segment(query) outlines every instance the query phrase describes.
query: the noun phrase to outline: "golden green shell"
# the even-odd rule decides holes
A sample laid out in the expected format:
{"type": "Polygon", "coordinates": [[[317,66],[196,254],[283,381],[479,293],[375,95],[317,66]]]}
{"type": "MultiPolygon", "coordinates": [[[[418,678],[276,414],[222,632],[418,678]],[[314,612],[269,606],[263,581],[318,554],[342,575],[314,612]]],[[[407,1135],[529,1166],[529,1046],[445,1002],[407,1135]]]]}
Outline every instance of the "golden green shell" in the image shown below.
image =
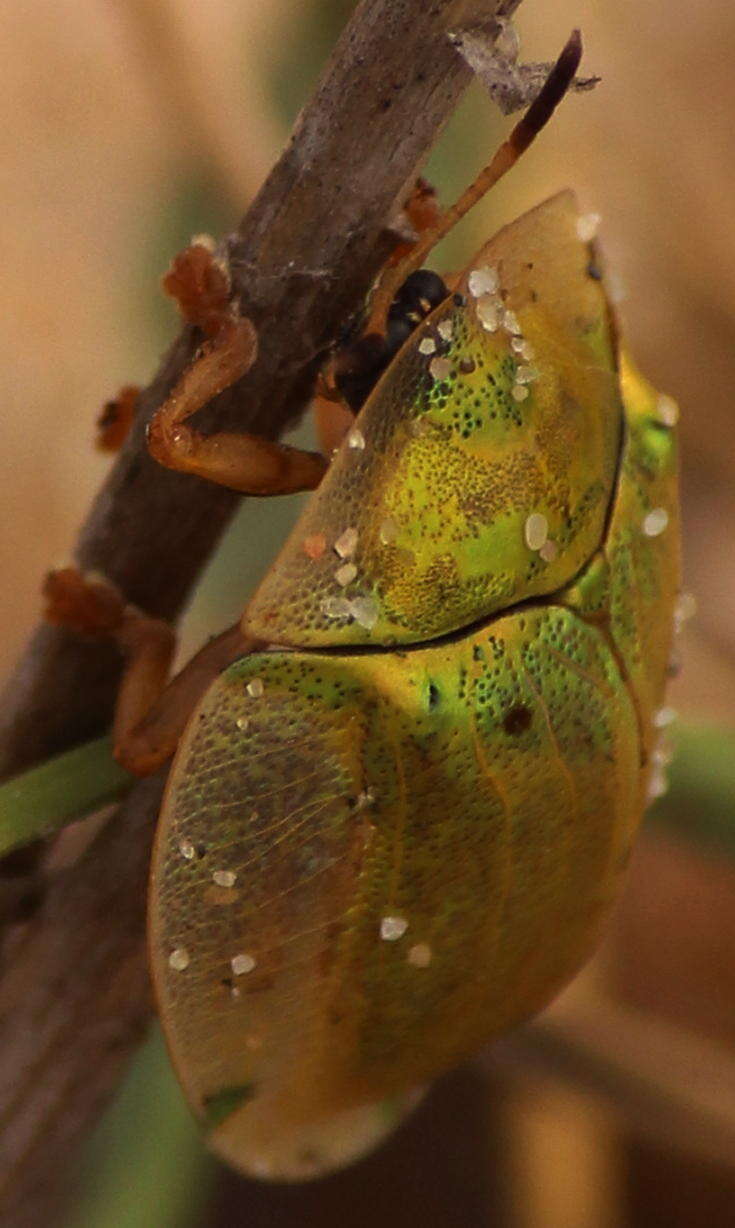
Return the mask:
{"type": "Polygon", "coordinates": [[[377,1142],[434,1076],[544,1005],[587,958],[617,888],[645,802],[656,753],[655,714],[662,701],[679,576],[676,443],[671,407],[618,359],[616,338],[593,250],[579,235],[575,199],[564,192],[502,231],[472,262],[457,290],[406,343],[361,412],[322,484],[245,614],[246,628],[283,647],[240,660],[223,674],[196,711],[177,755],[161,822],[152,878],[152,958],[164,1026],[181,1082],[215,1149],[244,1171],[285,1179],[304,1178],[343,1164],[377,1142]]]}

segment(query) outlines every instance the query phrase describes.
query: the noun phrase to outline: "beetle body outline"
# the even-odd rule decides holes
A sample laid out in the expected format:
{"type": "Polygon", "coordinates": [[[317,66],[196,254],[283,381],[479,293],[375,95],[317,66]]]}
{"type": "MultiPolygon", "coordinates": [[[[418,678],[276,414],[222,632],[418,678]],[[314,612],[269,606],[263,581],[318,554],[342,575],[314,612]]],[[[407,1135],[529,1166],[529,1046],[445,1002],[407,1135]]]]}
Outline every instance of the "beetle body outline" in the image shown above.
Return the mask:
{"type": "Polygon", "coordinates": [[[657,394],[619,357],[616,331],[573,197],[566,192],[506,228],[472,261],[460,286],[420,324],[378,382],[313,499],[245,612],[243,629],[281,646],[237,661],[217,681],[192,718],[175,760],[159,830],[152,877],[152,965],[168,1040],[184,1088],[216,1151],[255,1174],[298,1180],[342,1165],[371,1146],[402,1116],[424,1082],[546,1003],[587,957],[615,892],[646,797],[656,756],[655,712],[662,702],[679,574],[675,431],[659,412],[657,394]]]}

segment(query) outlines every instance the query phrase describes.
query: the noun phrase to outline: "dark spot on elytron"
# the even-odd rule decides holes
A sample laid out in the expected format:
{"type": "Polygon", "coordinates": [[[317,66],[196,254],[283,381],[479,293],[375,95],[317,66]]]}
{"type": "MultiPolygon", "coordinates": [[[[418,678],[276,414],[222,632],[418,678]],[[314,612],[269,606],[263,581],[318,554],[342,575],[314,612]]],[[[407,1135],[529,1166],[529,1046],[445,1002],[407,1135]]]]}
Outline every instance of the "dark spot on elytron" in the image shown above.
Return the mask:
{"type": "Polygon", "coordinates": [[[225,1088],[203,1098],[203,1111],[206,1129],[214,1129],[224,1121],[243,1104],[254,1097],[256,1088],[255,1083],[247,1083],[225,1088]]]}
{"type": "Polygon", "coordinates": [[[196,854],[199,859],[203,859],[206,855],[208,850],[206,846],[200,843],[196,848],[196,854]]]}
{"type": "Polygon", "coordinates": [[[438,688],[434,683],[430,683],[428,690],[428,706],[430,711],[434,709],[438,706],[440,699],[440,693],[438,688]]]}
{"type": "Polygon", "coordinates": [[[590,278],[600,281],[602,280],[602,271],[600,267],[594,259],[591,259],[587,266],[587,273],[590,278]]]}
{"type": "Polygon", "coordinates": [[[455,306],[462,307],[466,305],[466,300],[465,296],[460,293],[455,293],[453,296],[453,302],[455,306]]]}
{"type": "Polygon", "coordinates": [[[518,735],[526,731],[530,727],[532,720],[532,713],[530,709],[524,705],[516,705],[507,712],[503,720],[503,728],[506,733],[512,736],[518,735]]]}

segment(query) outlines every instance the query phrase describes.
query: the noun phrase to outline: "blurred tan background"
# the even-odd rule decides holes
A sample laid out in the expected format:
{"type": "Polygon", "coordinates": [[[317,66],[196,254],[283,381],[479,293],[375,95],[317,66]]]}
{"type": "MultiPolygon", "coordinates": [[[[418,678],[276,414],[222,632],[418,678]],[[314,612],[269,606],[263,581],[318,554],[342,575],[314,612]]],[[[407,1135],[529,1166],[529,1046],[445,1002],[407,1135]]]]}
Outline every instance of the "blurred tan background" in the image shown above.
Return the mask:
{"type": "MultiPolygon", "coordinates": [[[[0,8],[2,47],[0,174],[3,197],[0,376],[4,452],[0,515],[0,670],[6,674],[39,612],[39,582],[47,567],[67,557],[79,523],[110,461],[91,447],[98,408],[125,382],[145,382],[177,324],[158,283],[172,255],[198,230],[222,231],[234,223],[281,148],[290,124],[352,5],[333,0],[34,0],[32,7],[8,0],[0,8]]],[[[683,644],[684,671],[672,687],[672,701],[687,719],[735,726],[735,252],[732,220],[735,9],[723,0],[694,5],[683,0],[524,0],[519,19],[524,59],[553,59],[574,24],[583,28],[586,69],[604,78],[597,90],[568,99],[538,144],[452,241],[448,259],[466,255],[495,228],[562,185],[576,186],[585,207],[601,213],[603,246],[627,293],[620,309],[629,343],[648,376],[681,402],[686,577],[700,608],[683,644]]],[[[530,1081],[503,1088],[502,1150],[513,1189],[512,1214],[492,1221],[536,1228],[597,1228],[665,1222],[668,1227],[735,1223],[735,1167],[636,1141],[599,1100],[563,1083],[530,1081]]],[[[730,1050],[735,1039],[735,871],[728,856],[655,830],[642,841],[629,889],[604,953],[571,994],[595,1003],[600,992],[730,1050]]],[[[197,597],[183,636],[188,649],[232,618],[295,511],[296,500],[246,505],[197,597]],[[241,570],[243,533],[263,544],[241,570]]],[[[124,1149],[118,1122],[78,1220],[82,1228],[242,1222],[223,1209],[217,1219],[193,1219],[191,1194],[161,1211],[152,1192],[163,1184],[160,1150],[146,1191],[121,1210],[119,1176],[108,1150],[124,1149]]],[[[429,173],[448,200],[474,175],[507,127],[475,85],[431,158],[429,173]]],[[[133,1096],[127,1109],[136,1124],[125,1137],[144,1179],[143,1140],[157,1130],[133,1096]]],[[[183,1117],[166,1142],[173,1183],[179,1134],[193,1172],[203,1163],[183,1117]]],[[[149,1057],[157,1073],[137,1074],[142,1086],[160,1077],[160,1060],[149,1057]]],[[[726,792],[721,807],[727,816],[735,804],[726,792]]]]}

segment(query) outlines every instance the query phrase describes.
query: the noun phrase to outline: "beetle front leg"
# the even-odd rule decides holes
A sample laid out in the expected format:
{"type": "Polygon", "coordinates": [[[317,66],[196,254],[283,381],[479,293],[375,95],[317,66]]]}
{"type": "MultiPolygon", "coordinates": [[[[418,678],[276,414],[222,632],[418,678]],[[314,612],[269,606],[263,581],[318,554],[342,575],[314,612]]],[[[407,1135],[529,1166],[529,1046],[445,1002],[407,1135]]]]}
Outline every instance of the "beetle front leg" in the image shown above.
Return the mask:
{"type": "Polygon", "coordinates": [[[174,752],[192,710],[215,677],[227,665],[260,644],[246,639],[237,625],[209,642],[167,686],[176,640],[175,632],[167,622],[151,617],[126,601],[113,583],[93,573],[84,575],[72,566],[49,573],[44,583],[47,621],[90,637],[114,639],[126,657],[126,664],[116,704],[113,728],[114,757],[125,769],[138,776],[150,775],[166,762],[174,752]]]}
{"type": "Polygon", "coordinates": [[[166,467],[199,476],[234,490],[251,495],[276,495],[317,488],[328,464],[323,456],[249,434],[219,433],[206,437],[184,423],[190,416],[248,372],[257,354],[257,341],[254,326],[246,318],[234,318],[211,340],[205,343],[197,359],[185,372],[169,397],[151,421],[148,432],[149,449],[153,457],[166,467]]]}

